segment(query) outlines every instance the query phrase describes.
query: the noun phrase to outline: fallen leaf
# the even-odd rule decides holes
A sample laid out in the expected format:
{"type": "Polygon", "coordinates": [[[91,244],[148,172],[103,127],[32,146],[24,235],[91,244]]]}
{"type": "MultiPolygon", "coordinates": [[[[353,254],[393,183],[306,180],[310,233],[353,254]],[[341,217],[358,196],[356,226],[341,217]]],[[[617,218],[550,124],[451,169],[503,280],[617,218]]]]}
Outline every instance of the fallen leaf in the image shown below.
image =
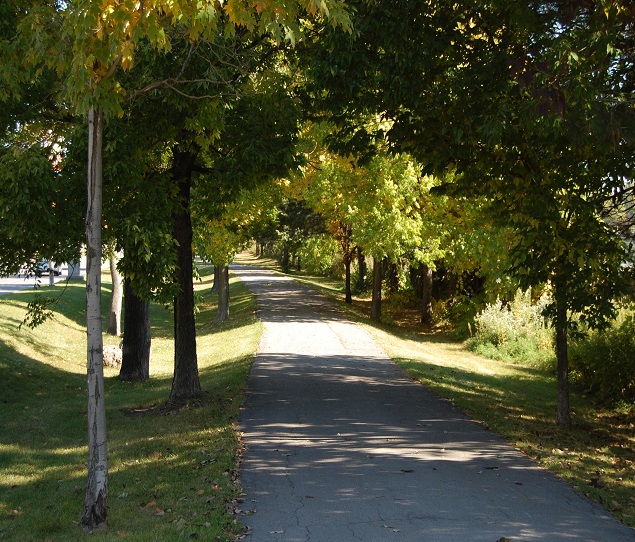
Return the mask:
{"type": "Polygon", "coordinates": [[[165,511],[159,508],[156,508],[153,515],[155,516],[159,516],[160,517],[165,515],[165,511]]]}

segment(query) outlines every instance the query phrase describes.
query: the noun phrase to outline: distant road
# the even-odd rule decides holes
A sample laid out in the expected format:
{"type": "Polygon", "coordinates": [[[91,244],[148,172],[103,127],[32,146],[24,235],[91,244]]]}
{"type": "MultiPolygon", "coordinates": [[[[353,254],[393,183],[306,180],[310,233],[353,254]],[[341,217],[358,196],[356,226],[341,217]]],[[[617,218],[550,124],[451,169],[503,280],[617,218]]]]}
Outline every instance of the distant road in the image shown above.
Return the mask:
{"type": "MultiPolygon", "coordinates": [[[[35,289],[36,277],[32,277],[26,278],[23,276],[12,275],[12,276],[0,278],[0,296],[5,295],[19,291],[31,289],[35,289]]],[[[62,275],[54,277],[56,283],[66,280],[68,271],[66,267],[61,268],[62,275]]],[[[48,273],[38,278],[39,284],[43,287],[49,286],[49,277],[48,273]]]]}

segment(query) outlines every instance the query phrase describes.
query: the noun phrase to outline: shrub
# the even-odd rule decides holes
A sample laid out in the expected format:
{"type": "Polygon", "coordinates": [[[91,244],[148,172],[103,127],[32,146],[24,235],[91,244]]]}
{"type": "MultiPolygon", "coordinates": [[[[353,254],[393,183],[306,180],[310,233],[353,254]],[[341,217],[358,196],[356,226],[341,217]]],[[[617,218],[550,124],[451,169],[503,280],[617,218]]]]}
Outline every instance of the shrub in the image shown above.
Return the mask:
{"type": "Polygon", "coordinates": [[[592,394],[598,402],[612,406],[616,406],[620,403],[635,403],[635,321],[632,313],[627,315],[624,311],[609,330],[597,332],[590,332],[585,338],[572,341],[569,352],[571,374],[574,381],[581,385],[586,392],[592,394]]]}
{"type": "Polygon", "coordinates": [[[468,342],[469,349],[492,358],[508,361],[521,361],[531,364],[538,364],[543,365],[553,361],[552,332],[543,315],[544,309],[550,300],[547,295],[543,295],[536,304],[532,302],[530,289],[524,292],[519,290],[511,302],[505,303],[499,299],[495,303],[489,304],[474,318],[474,335],[468,342]]]}

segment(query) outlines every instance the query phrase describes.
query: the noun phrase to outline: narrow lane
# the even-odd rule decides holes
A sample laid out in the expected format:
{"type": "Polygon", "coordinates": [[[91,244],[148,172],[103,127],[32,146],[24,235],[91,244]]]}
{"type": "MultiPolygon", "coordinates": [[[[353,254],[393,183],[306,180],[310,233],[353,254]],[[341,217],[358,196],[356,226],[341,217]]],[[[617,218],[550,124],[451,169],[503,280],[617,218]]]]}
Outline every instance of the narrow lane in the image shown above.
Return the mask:
{"type": "Polygon", "coordinates": [[[413,382],[385,356],[380,347],[362,327],[345,320],[325,298],[283,276],[254,267],[234,265],[232,269],[257,296],[258,314],[264,325],[263,338],[248,381],[248,397],[240,420],[246,446],[240,478],[247,496],[241,519],[248,527],[247,541],[332,542],[346,541],[453,542],[474,541],[495,542],[504,537],[515,541],[635,541],[635,531],[616,522],[603,510],[536,465],[491,432],[462,415],[453,405],[413,382]]]}

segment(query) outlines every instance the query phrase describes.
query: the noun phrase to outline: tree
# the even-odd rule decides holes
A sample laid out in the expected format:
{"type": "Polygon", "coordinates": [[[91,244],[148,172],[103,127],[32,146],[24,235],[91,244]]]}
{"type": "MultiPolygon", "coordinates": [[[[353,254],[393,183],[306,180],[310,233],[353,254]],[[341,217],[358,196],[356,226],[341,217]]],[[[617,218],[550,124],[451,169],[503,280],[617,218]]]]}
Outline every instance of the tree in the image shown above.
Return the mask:
{"type": "Polygon", "coordinates": [[[150,301],[140,298],[134,290],[133,281],[127,277],[124,281],[124,312],[125,316],[122,355],[122,363],[119,376],[121,380],[138,381],[145,381],[149,379],[149,367],[151,347],[150,301]]]}
{"type": "Polygon", "coordinates": [[[397,258],[408,252],[412,252],[417,260],[430,259],[431,265],[434,258],[429,239],[424,239],[424,218],[420,210],[428,196],[427,180],[421,177],[416,165],[407,155],[397,156],[377,155],[364,166],[333,157],[324,156],[319,172],[311,180],[313,196],[306,194],[313,201],[319,200],[318,208],[350,228],[350,243],[373,257],[373,289],[372,318],[379,320],[381,315],[381,285],[383,278],[381,262],[385,259],[395,262],[397,258]]]}
{"type": "Polygon", "coordinates": [[[552,312],[557,333],[559,401],[557,424],[569,426],[566,336],[578,315],[590,325],[600,325],[613,314],[612,302],[623,288],[619,272],[625,257],[620,241],[600,217],[606,201],[619,193],[630,173],[633,149],[631,132],[633,113],[622,90],[632,84],[629,68],[633,60],[626,45],[632,32],[632,12],[621,2],[510,2],[433,4],[362,2],[355,3],[357,34],[353,40],[335,31],[320,41],[310,72],[323,107],[340,126],[339,146],[362,154],[384,137],[398,150],[410,152],[431,171],[451,170],[461,194],[482,195],[493,201],[499,223],[514,230],[514,262],[509,271],[527,285],[549,280],[555,287],[552,312]],[[369,129],[363,120],[375,112],[385,121],[378,129],[369,129]],[[346,45],[346,54],[326,56],[346,45]]]}
{"type": "MultiPolygon", "coordinates": [[[[221,23],[225,32],[234,34],[237,28],[246,28],[248,32],[270,32],[278,39],[293,37],[302,27],[298,19],[306,10],[312,13],[330,13],[334,21],[346,22],[346,15],[339,2],[321,2],[318,7],[311,3],[259,3],[250,7],[238,2],[230,1],[221,6],[221,14],[210,6],[199,3],[155,0],[131,6],[126,3],[104,2],[99,4],[83,0],[51,5],[26,5],[16,41],[23,40],[33,47],[24,47],[26,61],[36,75],[42,66],[51,67],[64,79],[64,97],[77,113],[88,115],[88,199],[86,219],[87,254],[87,320],[89,395],[89,449],[88,482],[82,524],[87,533],[106,525],[107,471],[103,383],[103,369],[101,365],[100,284],[101,240],[102,149],[104,116],[121,112],[121,100],[125,90],[117,76],[119,68],[126,70],[132,67],[136,48],[142,40],[159,49],[170,49],[165,27],[178,24],[189,40],[195,41],[198,37],[215,33],[221,23]],[[60,24],[49,25],[52,20],[60,24]]],[[[13,57],[8,66],[18,65],[13,57]]]]}

